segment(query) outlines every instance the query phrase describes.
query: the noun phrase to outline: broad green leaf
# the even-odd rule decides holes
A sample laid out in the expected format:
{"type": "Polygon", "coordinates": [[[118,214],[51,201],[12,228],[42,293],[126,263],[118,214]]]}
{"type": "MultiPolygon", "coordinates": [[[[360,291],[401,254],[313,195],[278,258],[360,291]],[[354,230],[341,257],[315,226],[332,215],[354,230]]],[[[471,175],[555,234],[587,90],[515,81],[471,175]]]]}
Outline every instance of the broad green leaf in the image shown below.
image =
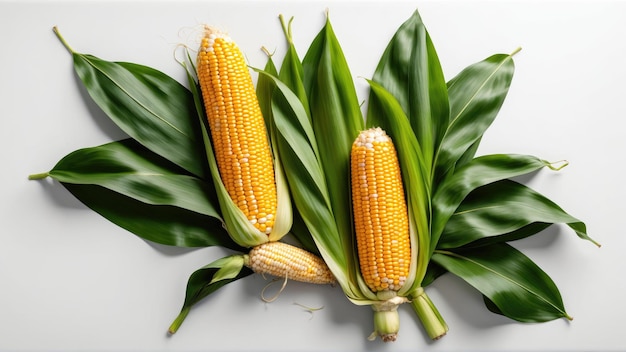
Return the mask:
{"type": "MultiPolygon", "coordinates": [[[[462,246],[478,240],[505,235],[504,239],[512,239],[510,234],[534,223],[561,223],[571,225],[580,238],[591,240],[584,231],[578,231],[584,224],[564,211],[556,204],[530,188],[511,180],[502,180],[478,188],[468,195],[447,223],[437,248],[453,248],[462,246]]],[[[523,235],[529,235],[533,233],[527,232],[523,235]]]]}
{"type": "Polygon", "coordinates": [[[243,249],[233,242],[223,227],[221,222],[214,218],[177,207],[162,205],[152,205],[141,202],[97,185],[62,183],[73,195],[88,207],[113,223],[146,240],[161,244],[182,247],[197,247],[220,246],[240,251],[243,249]]]}
{"type": "Polygon", "coordinates": [[[159,205],[170,205],[197,212],[221,220],[214,191],[207,182],[190,175],[182,169],[150,151],[132,139],[121,140],[96,147],[80,149],[69,154],[58,162],[48,175],[56,180],[67,183],[98,185],[148,204],[159,205]]]}
{"type": "MultiPolygon", "coordinates": [[[[449,112],[448,93],[445,80],[437,54],[431,39],[417,9],[410,18],[400,26],[389,43],[380,60],[372,79],[381,85],[397,99],[409,119],[412,128],[421,145],[424,161],[430,176],[434,155],[448,126],[449,120],[449,112]]],[[[376,100],[370,99],[367,120],[380,113],[376,100]]]]}
{"type": "Polygon", "coordinates": [[[437,250],[432,258],[437,263],[453,274],[463,279],[489,299],[500,311],[504,315],[512,319],[522,322],[543,322],[561,318],[572,319],[565,310],[559,290],[547,274],[526,256],[508,244],[500,243],[474,249],[451,251],[437,250]]]}
{"type": "Polygon", "coordinates": [[[319,150],[319,156],[326,180],[332,210],[339,232],[344,243],[342,248],[352,248],[352,229],[349,162],[351,147],[358,134],[364,127],[364,123],[352,76],[340,45],[328,17],[325,24],[313,41],[303,59],[304,86],[307,93],[313,129],[317,138],[317,146],[319,150]]]}
{"type": "Polygon", "coordinates": [[[507,94],[514,72],[514,65],[512,55],[497,54],[466,68],[455,77],[448,82],[448,96],[450,104],[450,123],[446,131],[439,149],[436,154],[435,163],[434,182],[438,182],[457,162],[471,148],[477,148],[480,140],[487,129],[494,120],[502,105],[507,94]]]}
{"type": "Polygon", "coordinates": [[[73,52],[74,68],[90,95],[99,107],[128,135],[151,150],[197,176],[202,177],[206,174],[206,163],[198,124],[195,114],[193,99],[189,91],[178,82],[159,71],[145,66],[131,63],[105,61],[93,56],[73,52]]]}
{"type": "Polygon", "coordinates": [[[497,181],[526,174],[540,169],[551,164],[534,156],[510,154],[493,154],[476,158],[457,170],[441,184],[435,193],[432,200],[433,212],[431,250],[434,250],[447,222],[464,199],[470,192],[479,187],[497,181]]]}
{"type": "Polygon", "coordinates": [[[213,262],[195,271],[190,277],[187,284],[185,300],[181,311],[169,328],[169,334],[175,334],[194,305],[209,295],[226,285],[237,280],[245,277],[253,273],[251,270],[244,266],[244,259],[242,255],[231,255],[233,256],[224,257],[213,262]]]}

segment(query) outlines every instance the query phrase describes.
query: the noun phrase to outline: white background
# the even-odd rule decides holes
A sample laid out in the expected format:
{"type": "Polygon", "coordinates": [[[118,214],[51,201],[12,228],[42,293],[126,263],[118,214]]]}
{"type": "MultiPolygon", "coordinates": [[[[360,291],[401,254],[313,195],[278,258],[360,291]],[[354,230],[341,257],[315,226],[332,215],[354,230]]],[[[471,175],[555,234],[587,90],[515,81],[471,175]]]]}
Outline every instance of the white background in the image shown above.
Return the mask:
{"type": "Polygon", "coordinates": [[[173,1],[151,2],[86,1],[76,2],[0,1],[0,196],[0,351],[184,351],[217,350],[453,351],[460,350],[491,351],[555,351],[626,350],[622,319],[626,313],[625,248],[623,201],[625,197],[623,165],[626,140],[624,135],[626,2],[580,1],[576,2],[448,1],[361,2],[351,1],[231,2],[173,1]],[[397,343],[367,342],[372,327],[370,308],[351,305],[338,287],[320,287],[290,282],[278,300],[268,305],[260,300],[260,292],[267,282],[258,274],[229,285],[194,308],[176,336],[168,337],[165,331],[182,306],[187,278],[193,271],[226,253],[219,249],[186,250],[148,243],[121,229],[85,207],[56,182],[27,181],[28,174],[47,171],[66,153],[124,137],[88,98],[73,72],[71,57],[50,30],[56,24],[74,49],[110,60],[129,61],[155,67],[182,81],[185,76],[172,56],[178,43],[197,44],[198,24],[207,23],[226,29],[243,49],[254,67],[265,64],[260,46],[275,50],[278,61],[285,50],[277,14],[296,15],[293,30],[301,56],[323,23],[326,7],[346,55],[362,98],[366,98],[364,77],[370,77],[385,45],[398,26],[418,7],[433,39],[448,80],[467,66],[492,54],[523,48],[515,57],[516,71],[511,90],[496,122],[485,136],[480,153],[527,153],[552,161],[567,159],[571,164],[559,173],[543,170],[527,182],[587,224],[590,235],[604,246],[600,249],[578,238],[565,226],[553,226],[541,235],[515,243],[556,281],[573,322],[559,320],[542,324],[521,324],[487,312],[478,293],[461,281],[447,274],[427,290],[450,326],[448,335],[438,342],[429,342],[408,306],[401,309],[401,329],[397,343]],[[325,308],[311,314],[293,303],[325,308]]]}

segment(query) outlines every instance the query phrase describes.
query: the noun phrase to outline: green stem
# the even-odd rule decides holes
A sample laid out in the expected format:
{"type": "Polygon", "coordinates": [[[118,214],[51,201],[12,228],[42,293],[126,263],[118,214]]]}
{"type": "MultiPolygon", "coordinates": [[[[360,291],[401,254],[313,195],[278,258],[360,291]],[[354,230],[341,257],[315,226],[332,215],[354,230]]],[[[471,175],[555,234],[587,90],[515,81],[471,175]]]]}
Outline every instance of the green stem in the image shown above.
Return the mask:
{"type": "Polygon", "coordinates": [[[412,295],[411,305],[416,313],[428,335],[431,339],[436,340],[444,336],[448,332],[448,327],[443,318],[435,306],[426,293],[423,288],[418,288],[412,295]]]}
{"type": "Polygon", "coordinates": [[[69,44],[63,37],[60,33],[57,26],[53,26],[53,31],[58,38],[61,42],[71,54],[74,54],[75,52],[69,44]]]}
{"type": "Polygon", "coordinates": [[[179,314],[170,326],[168,330],[169,335],[170,334],[175,334],[188,314],[190,310],[190,307],[184,307],[179,314]]]}
{"type": "Polygon", "coordinates": [[[47,178],[49,175],[48,171],[43,173],[32,174],[30,175],[28,177],[29,180],[38,180],[47,178]]]}

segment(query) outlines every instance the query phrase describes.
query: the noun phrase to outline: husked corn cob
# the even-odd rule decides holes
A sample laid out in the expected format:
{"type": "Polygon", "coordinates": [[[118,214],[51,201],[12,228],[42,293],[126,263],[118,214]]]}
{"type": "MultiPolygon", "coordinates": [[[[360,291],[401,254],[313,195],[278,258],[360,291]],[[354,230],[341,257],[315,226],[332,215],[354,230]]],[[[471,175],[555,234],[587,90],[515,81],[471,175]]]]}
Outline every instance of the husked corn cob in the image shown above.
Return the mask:
{"type": "Polygon", "coordinates": [[[281,242],[268,242],[255,247],[250,251],[246,260],[246,265],[254,271],[258,273],[271,275],[309,283],[322,284],[334,283],[335,279],[324,261],[319,257],[303,249],[281,242]]]}
{"type": "Polygon", "coordinates": [[[351,152],[351,182],[355,228],[361,273],[368,287],[375,293],[387,291],[398,291],[406,281],[409,271],[411,256],[408,216],[400,170],[395,148],[389,136],[380,127],[362,131],[353,144],[351,152]]]}
{"type": "Polygon", "coordinates": [[[205,107],[217,162],[221,178],[230,196],[252,224],[263,233],[269,234],[272,229],[277,206],[277,195],[272,155],[262,114],[259,105],[250,73],[243,55],[239,48],[225,33],[206,27],[201,43],[197,61],[197,72],[205,107]]]}

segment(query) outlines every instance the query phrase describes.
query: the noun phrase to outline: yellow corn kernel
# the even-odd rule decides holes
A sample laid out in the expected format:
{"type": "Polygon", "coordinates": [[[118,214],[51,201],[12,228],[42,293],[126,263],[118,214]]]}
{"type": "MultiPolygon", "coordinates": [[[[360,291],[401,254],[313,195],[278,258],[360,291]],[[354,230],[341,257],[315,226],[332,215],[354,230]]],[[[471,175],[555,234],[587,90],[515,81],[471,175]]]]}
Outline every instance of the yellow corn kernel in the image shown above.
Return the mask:
{"type": "Polygon", "coordinates": [[[321,258],[301,248],[297,247],[281,242],[269,242],[254,247],[248,254],[246,261],[246,265],[256,273],[264,274],[268,274],[279,277],[303,282],[319,284],[328,284],[336,282],[334,277],[325,263],[321,258]]]}
{"type": "Polygon", "coordinates": [[[362,275],[369,288],[375,293],[383,291],[398,291],[406,281],[409,271],[411,256],[408,216],[400,170],[395,148],[389,136],[381,128],[373,128],[361,132],[353,144],[351,154],[351,183],[354,218],[359,260],[362,275]]]}
{"type": "Polygon", "coordinates": [[[277,200],[273,161],[266,129],[255,91],[251,75],[240,48],[224,33],[206,26],[197,59],[197,74],[203,98],[212,138],[214,151],[222,180],[231,198],[244,213],[252,224],[262,232],[269,234],[272,229],[276,212],[277,200]]]}

